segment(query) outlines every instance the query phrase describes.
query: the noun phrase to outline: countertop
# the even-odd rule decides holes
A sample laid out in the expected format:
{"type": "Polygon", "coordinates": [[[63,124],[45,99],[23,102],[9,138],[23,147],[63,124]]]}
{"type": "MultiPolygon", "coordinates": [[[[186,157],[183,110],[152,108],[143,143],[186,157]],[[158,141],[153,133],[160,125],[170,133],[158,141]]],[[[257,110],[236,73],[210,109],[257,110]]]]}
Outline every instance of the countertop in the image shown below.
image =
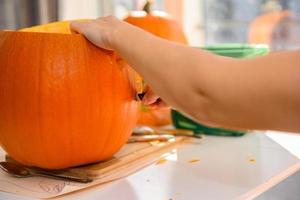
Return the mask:
{"type": "MultiPolygon", "coordinates": [[[[128,177],[102,185],[96,186],[56,198],[65,200],[77,199],[86,200],[90,199],[129,200],[184,200],[213,199],[250,199],[254,198],[291,175],[300,170],[300,154],[295,147],[300,145],[300,135],[290,135],[272,132],[264,133],[253,132],[241,137],[229,137],[207,136],[202,140],[195,139],[189,143],[183,145],[177,149],[173,149],[174,153],[166,158],[166,162],[151,165],[136,173],[128,177]]],[[[0,199],[15,200],[26,200],[31,198],[0,192],[0,199]]]]}

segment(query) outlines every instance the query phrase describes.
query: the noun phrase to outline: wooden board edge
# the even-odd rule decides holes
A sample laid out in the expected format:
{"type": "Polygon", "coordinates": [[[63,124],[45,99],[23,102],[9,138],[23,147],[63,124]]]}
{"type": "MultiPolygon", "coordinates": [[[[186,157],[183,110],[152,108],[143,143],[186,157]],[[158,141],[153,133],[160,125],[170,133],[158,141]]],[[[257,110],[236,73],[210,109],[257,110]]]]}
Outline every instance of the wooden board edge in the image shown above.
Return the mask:
{"type": "Polygon", "coordinates": [[[257,197],[261,194],[265,192],[274,186],[278,184],[287,178],[296,173],[300,171],[300,160],[299,162],[293,165],[284,171],[259,185],[253,189],[244,194],[236,199],[237,200],[251,200],[257,197]]]}

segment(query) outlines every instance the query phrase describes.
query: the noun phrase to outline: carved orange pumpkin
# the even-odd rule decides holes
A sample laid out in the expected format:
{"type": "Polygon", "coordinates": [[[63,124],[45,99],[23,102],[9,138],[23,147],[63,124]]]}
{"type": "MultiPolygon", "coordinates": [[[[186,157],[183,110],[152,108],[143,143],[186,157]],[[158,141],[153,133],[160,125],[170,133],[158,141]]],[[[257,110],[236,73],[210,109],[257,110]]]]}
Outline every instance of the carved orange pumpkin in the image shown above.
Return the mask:
{"type": "MultiPolygon", "coordinates": [[[[124,20],[131,24],[139,27],[159,37],[172,41],[184,44],[188,43],[183,31],[180,25],[166,14],[160,11],[158,12],[150,12],[150,4],[151,4],[148,0],[143,10],[144,11],[135,11],[129,16],[124,20]]],[[[171,123],[171,119],[170,108],[152,108],[148,106],[141,104],[140,109],[138,124],[143,125],[159,126],[166,125],[171,123]]]]}
{"type": "Polygon", "coordinates": [[[134,73],[127,66],[122,64],[114,53],[102,50],[91,44],[81,34],[67,34],[63,26],[68,26],[68,22],[59,25],[51,31],[61,33],[45,33],[29,32],[37,29],[41,32],[47,31],[47,26],[22,30],[28,32],[12,31],[0,31],[0,142],[5,151],[14,159],[23,164],[51,169],[58,169],[105,160],[118,151],[127,141],[137,120],[137,103],[134,99],[135,91],[129,80],[129,74],[134,73]]]}

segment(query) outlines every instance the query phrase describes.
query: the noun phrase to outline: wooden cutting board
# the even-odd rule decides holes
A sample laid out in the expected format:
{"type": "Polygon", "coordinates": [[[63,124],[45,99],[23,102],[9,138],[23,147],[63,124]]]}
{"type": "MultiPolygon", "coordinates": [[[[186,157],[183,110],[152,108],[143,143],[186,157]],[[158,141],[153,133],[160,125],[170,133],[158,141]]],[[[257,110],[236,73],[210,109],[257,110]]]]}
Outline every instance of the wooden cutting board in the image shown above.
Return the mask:
{"type": "Polygon", "coordinates": [[[159,143],[155,142],[145,143],[135,143],[127,144],[112,158],[108,161],[64,170],[65,174],[81,174],[87,175],[95,181],[85,184],[70,182],[39,177],[23,178],[14,178],[2,172],[0,174],[0,190],[24,196],[28,196],[36,198],[50,198],[65,194],[86,188],[94,185],[101,184],[125,177],[136,172],[149,165],[156,162],[166,156],[170,155],[173,149],[177,148],[187,138],[181,137],[176,137],[176,138],[167,142],[163,142],[159,143]]]}
{"type": "Polygon", "coordinates": [[[169,154],[173,148],[177,147],[179,143],[185,139],[182,137],[177,137],[167,142],[158,142],[136,143],[126,144],[121,151],[108,161],[74,168],[67,169],[66,173],[79,174],[84,174],[93,179],[101,182],[106,182],[126,176],[148,165],[157,161],[163,157],[169,154]]]}

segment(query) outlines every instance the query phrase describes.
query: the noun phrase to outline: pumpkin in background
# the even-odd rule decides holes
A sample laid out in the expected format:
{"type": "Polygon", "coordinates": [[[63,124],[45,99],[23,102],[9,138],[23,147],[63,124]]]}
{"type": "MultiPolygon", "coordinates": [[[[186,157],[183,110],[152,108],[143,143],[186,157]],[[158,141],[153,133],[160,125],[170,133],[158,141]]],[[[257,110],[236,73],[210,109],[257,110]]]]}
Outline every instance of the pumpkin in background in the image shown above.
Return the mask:
{"type": "Polygon", "coordinates": [[[278,24],[283,20],[291,16],[291,12],[287,10],[283,10],[285,11],[279,11],[267,13],[259,16],[251,23],[249,29],[248,42],[251,44],[266,44],[270,46],[272,46],[272,39],[274,31],[278,24]]]}
{"type": "MultiPolygon", "coordinates": [[[[183,31],[181,27],[177,22],[173,20],[165,13],[160,11],[158,12],[151,12],[150,9],[151,4],[149,0],[144,7],[143,11],[135,11],[129,16],[124,20],[129,23],[145,30],[159,37],[175,42],[186,44],[188,43],[183,31]]],[[[138,124],[142,125],[159,126],[166,125],[171,123],[171,119],[170,108],[152,108],[148,106],[141,104],[140,107],[140,115],[138,120],[138,124]]]]}
{"type": "Polygon", "coordinates": [[[129,80],[129,74],[134,72],[126,65],[122,64],[114,53],[102,50],[91,44],[81,34],[66,34],[69,30],[63,28],[67,23],[57,23],[58,28],[52,27],[55,33],[40,33],[27,31],[49,31],[46,27],[22,30],[27,32],[13,31],[0,31],[0,142],[5,151],[15,160],[25,165],[51,169],[65,168],[104,160],[110,157],[120,149],[127,141],[137,121],[137,103],[134,99],[136,93],[129,80]]]}

